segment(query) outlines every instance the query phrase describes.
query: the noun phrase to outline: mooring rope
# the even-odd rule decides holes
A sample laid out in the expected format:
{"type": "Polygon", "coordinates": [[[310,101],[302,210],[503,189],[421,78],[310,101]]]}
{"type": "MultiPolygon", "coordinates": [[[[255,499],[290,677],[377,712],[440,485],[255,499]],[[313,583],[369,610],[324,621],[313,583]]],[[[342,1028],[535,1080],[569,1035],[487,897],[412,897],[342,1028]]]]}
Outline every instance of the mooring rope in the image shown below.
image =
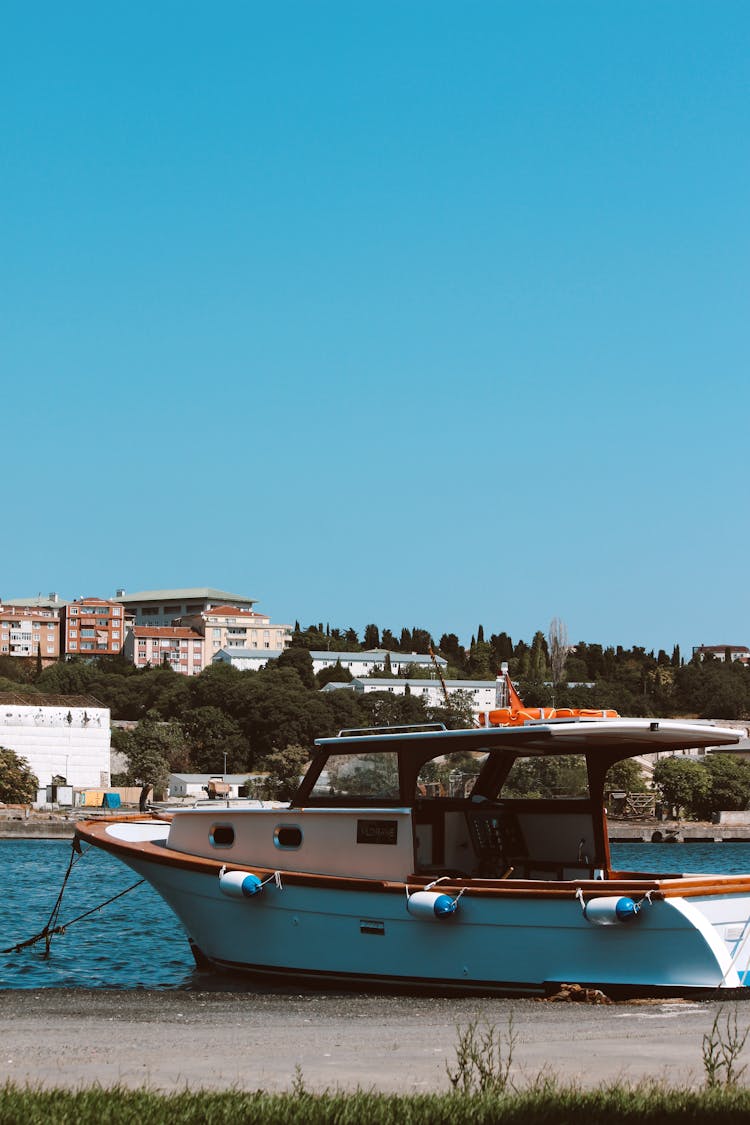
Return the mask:
{"type": "Polygon", "coordinates": [[[0,951],[2,955],[17,952],[42,940],[46,941],[44,959],[49,958],[51,939],[53,935],[65,933],[67,928],[78,922],[120,898],[145,882],[143,879],[63,924],[57,924],[68,879],[75,863],[86,854],[81,849],[77,838],[73,841],[70,861],[59,893],[49,918],[42,930],[31,937],[0,951]]]}

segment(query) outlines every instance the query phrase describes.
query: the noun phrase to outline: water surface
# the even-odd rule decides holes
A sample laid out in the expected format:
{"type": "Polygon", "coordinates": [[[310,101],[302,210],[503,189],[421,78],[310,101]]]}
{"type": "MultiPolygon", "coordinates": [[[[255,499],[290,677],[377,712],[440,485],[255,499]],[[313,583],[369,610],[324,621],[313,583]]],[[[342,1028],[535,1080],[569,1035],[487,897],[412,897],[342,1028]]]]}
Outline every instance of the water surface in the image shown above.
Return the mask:
{"type": "MultiPolygon", "coordinates": [[[[184,929],[162,899],[146,883],[71,926],[65,934],[53,938],[49,958],[44,957],[44,942],[17,953],[0,954],[0,988],[23,989],[43,988],[180,989],[221,987],[221,978],[196,972],[184,929]]],[[[3,893],[0,897],[0,950],[40,932],[53,908],[71,857],[69,840],[0,840],[0,861],[5,872],[3,893]]],[[[695,872],[732,874],[750,872],[750,843],[646,844],[612,844],[612,857],[615,868],[648,872],[695,872]]],[[[93,908],[137,882],[137,876],[114,857],[92,847],[77,860],[67,884],[59,919],[62,924],[93,908]]]]}

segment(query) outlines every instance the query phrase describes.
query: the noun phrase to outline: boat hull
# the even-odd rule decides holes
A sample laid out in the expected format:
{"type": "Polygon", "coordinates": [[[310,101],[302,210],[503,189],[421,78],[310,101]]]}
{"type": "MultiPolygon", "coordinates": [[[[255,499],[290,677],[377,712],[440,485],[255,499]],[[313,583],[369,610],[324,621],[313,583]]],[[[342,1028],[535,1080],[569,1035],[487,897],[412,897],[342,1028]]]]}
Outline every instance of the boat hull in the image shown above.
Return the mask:
{"type": "MultiPolygon", "coordinates": [[[[129,866],[149,881],[175,912],[201,956],[216,969],[347,985],[391,985],[461,992],[545,993],[561,983],[574,982],[625,993],[676,994],[741,986],[748,973],[747,953],[721,936],[750,916],[750,893],[712,895],[702,898],[657,898],[644,903],[636,919],[629,924],[601,926],[588,921],[576,896],[503,895],[466,891],[453,915],[442,918],[415,917],[407,908],[407,889],[376,884],[371,888],[299,884],[282,876],[248,898],[228,897],[220,888],[218,874],[124,855],[129,866]]],[[[612,884],[602,884],[602,897],[611,892],[612,884]]]]}

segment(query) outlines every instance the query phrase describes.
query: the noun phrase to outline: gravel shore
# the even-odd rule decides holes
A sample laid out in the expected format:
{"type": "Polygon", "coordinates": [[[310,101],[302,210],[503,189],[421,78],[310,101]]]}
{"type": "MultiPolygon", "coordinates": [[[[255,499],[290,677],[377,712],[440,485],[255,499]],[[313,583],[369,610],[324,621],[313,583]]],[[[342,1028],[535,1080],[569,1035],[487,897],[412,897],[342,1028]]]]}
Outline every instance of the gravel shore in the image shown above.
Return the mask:
{"type": "MultiPolygon", "coordinates": [[[[703,1083],[702,1041],[721,1005],[717,1002],[632,1002],[603,1006],[518,1000],[286,992],[125,992],[66,990],[0,991],[0,1016],[3,1032],[0,1054],[0,1080],[45,1087],[122,1086],[172,1091],[188,1088],[289,1090],[298,1067],[308,1089],[368,1089],[406,1093],[449,1089],[446,1064],[455,1068],[457,1029],[476,1017],[491,1022],[507,1042],[510,1013],[514,1032],[513,1071],[516,1081],[526,1085],[542,1072],[589,1087],[616,1080],[656,1079],[696,1087],[703,1083]]],[[[750,1004],[725,1005],[721,1018],[736,1012],[740,1031],[750,1025],[750,1004]]]]}

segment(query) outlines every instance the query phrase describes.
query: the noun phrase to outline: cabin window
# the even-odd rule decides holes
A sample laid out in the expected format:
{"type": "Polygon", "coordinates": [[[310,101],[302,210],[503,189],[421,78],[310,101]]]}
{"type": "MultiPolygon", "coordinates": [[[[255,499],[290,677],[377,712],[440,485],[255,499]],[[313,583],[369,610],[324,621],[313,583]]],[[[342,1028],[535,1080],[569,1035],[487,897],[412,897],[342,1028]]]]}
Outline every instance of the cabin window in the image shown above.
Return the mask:
{"type": "Polygon", "coordinates": [[[479,773],[487,757],[486,752],[455,752],[429,761],[422,766],[417,779],[417,797],[436,798],[448,797],[455,798],[464,798],[470,796],[479,773]]]}
{"type": "Polygon", "coordinates": [[[376,799],[391,801],[399,801],[398,756],[394,751],[366,754],[330,755],[312,791],[311,797],[327,798],[376,799]]]}
{"type": "Polygon", "coordinates": [[[274,830],[273,839],[276,847],[282,849],[295,849],[301,846],[303,837],[302,830],[296,825],[278,825],[274,830]]]}
{"type": "Polygon", "coordinates": [[[209,835],[209,839],[212,846],[218,848],[228,848],[233,846],[235,836],[234,827],[230,824],[219,824],[212,826],[209,835]]]}

